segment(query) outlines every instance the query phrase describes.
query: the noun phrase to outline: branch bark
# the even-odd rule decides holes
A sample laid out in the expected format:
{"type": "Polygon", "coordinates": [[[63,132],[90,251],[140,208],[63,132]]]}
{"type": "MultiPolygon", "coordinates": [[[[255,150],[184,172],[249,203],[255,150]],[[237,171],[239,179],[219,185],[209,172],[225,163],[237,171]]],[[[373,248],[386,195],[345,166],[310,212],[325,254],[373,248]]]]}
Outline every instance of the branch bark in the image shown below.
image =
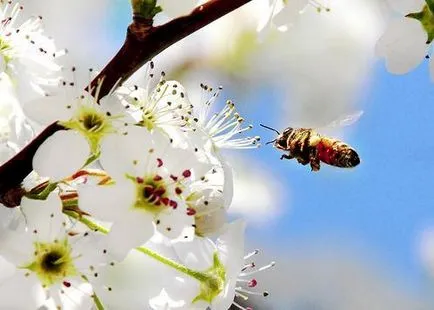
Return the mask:
{"type": "MultiPolygon", "coordinates": [[[[115,84],[128,78],[144,64],[166,48],[196,31],[247,3],[252,0],[211,0],[196,8],[188,15],[177,18],[161,26],[153,27],[152,20],[134,16],[132,24],[128,27],[126,39],[121,49],[86,89],[94,95],[99,82],[103,79],[102,86],[98,95],[100,99],[108,94],[115,84]]],[[[49,137],[57,131],[66,129],[57,123],[53,123],[49,126],[22,150],[11,159],[0,167],[0,203],[10,199],[4,199],[18,187],[22,181],[32,170],[32,159],[40,145],[49,137]]]]}
{"type": "Polygon", "coordinates": [[[104,80],[98,96],[101,98],[108,94],[113,87],[118,81],[122,82],[128,78],[144,64],[165,49],[175,43],[196,31],[247,3],[252,0],[211,0],[193,10],[190,14],[174,19],[167,23],[156,27],[152,27],[152,20],[145,19],[138,17],[133,17],[133,22],[128,28],[125,42],[119,51],[114,57],[93,81],[87,89],[91,89],[94,96],[99,81],[104,80]]]}

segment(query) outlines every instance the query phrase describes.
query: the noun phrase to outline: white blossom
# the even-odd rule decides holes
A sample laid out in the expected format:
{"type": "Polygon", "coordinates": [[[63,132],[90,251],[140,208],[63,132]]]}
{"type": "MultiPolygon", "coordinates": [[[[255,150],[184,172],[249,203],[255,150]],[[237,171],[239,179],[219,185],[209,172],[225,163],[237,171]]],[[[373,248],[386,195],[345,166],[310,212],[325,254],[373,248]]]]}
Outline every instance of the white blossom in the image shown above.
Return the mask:
{"type": "Polygon", "coordinates": [[[153,301],[160,306],[155,309],[187,309],[191,310],[198,309],[226,310],[233,304],[234,296],[240,296],[246,299],[250,294],[267,296],[269,292],[257,292],[250,290],[258,285],[257,281],[252,276],[257,272],[261,272],[268,269],[275,263],[256,269],[255,264],[250,261],[251,257],[259,252],[255,251],[244,257],[244,233],[245,225],[243,221],[237,221],[228,225],[227,230],[219,236],[216,243],[206,238],[197,238],[189,243],[174,243],[174,248],[182,263],[195,270],[202,270],[209,278],[201,282],[186,276],[178,277],[172,284],[167,286],[158,299],[153,301]],[[161,308],[161,303],[167,307],[161,308]]]}
{"type": "MultiPolygon", "coordinates": [[[[145,127],[149,130],[157,128],[164,130],[171,126],[182,127],[186,125],[186,117],[191,113],[192,107],[187,95],[185,88],[177,81],[166,81],[163,77],[154,89],[150,92],[150,83],[152,79],[150,77],[147,87],[143,88],[136,85],[131,87],[121,87],[116,93],[121,95],[123,100],[124,105],[135,119],[138,125],[145,127]]],[[[154,74],[150,73],[151,77],[154,74]]]]}
{"type": "MultiPolygon", "coordinates": [[[[429,50],[433,35],[431,32],[432,25],[432,14],[429,8],[423,0],[407,0],[405,1],[390,1],[390,5],[398,11],[403,12],[404,16],[391,20],[382,36],[378,41],[376,49],[377,55],[385,58],[387,68],[391,73],[400,74],[405,74],[417,67],[425,58],[429,50]]],[[[431,75],[434,79],[434,65],[430,60],[430,69],[431,75]]]]}
{"type": "Polygon", "coordinates": [[[192,126],[197,126],[197,129],[204,133],[204,135],[212,144],[208,147],[213,151],[224,148],[239,149],[258,148],[260,137],[240,137],[241,134],[252,129],[252,125],[244,126],[245,119],[239,115],[235,108],[235,104],[230,100],[226,101],[226,104],[222,110],[213,114],[212,111],[214,107],[213,106],[220,94],[222,87],[220,87],[215,91],[207,85],[202,84],[201,86],[207,97],[207,93],[211,93],[208,99],[196,105],[193,104],[194,108],[192,123],[192,126]]]}
{"type": "Polygon", "coordinates": [[[1,307],[16,308],[14,307],[33,309],[40,307],[50,299],[58,306],[72,303],[81,304],[85,307],[89,307],[92,303],[92,289],[89,283],[83,280],[83,276],[88,276],[94,273],[99,264],[104,262],[103,258],[103,250],[98,251],[96,247],[98,237],[89,231],[80,232],[74,230],[63,216],[61,202],[57,194],[53,193],[44,201],[23,198],[21,207],[24,218],[23,224],[15,230],[2,229],[2,236],[0,240],[0,251],[4,258],[15,266],[14,272],[0,283],[1,307]],[[21,298],[17,298],[16,290],[23,292],[21,298]]]}
{"type": "Polygon", "coordinates": [[[100,143],[105,137],[115,134],[123,134],[126,127],[135,121],[127,114],[118,97],[111,93],[97,103],[95,98],[86,93],[78,97],[69,93],[65,89],[63,94],[50,95],[31,101],[24,105],[25,114],[32,120],[41,125],[47,125],[57,121],[68,130],[59,131],[45,141],[38,150],[34,157],[33,162],[34,169],[41,175],[57,180],[68,176],[82,167],[98,158],[100,151],[100,143]]]}
{"type": "Polygon", "coordinates": [[[79,188],[80,207],[97,218],[114,223],[109,236],[111,247],[122,256],[133,247],[143,244],[150,239],[154,232],[154,225],[162,233],[171,238],[177,238],[186,227],[191,227],[194,223],[193,215],[188,212],[185,200],[191,192],[190,188],[194,183],[204,181],[205,174],[213,167],[209,164],[199,161],[195,154],[194,150],[174,148],[172,139],[158,132],[150,132],[146,129],[141,127],[130,127],[124,136],[111,135],[102,141],[100,162],[102,166],[117,183],[113,185],[93,187],[88,186],[79,188]]]}
{"type": "Polygon", "coordinates": [[[23,9],[23,6],[13,1],[2,1],[0,5],[0,70],[7,73],[17,85],[20,96],[20,99],[31,98],[29,94],[29,89],[33,89],[37,93],[44,94],[43,86],[57,85],[59,79],[57,75],[61,68],[54,59],[64,54],[64,51],[57,51],[52,39],[48,38],[43,32],[42,17],[33,17],[20,24],[18,22],[20,13],[23,9]]]}

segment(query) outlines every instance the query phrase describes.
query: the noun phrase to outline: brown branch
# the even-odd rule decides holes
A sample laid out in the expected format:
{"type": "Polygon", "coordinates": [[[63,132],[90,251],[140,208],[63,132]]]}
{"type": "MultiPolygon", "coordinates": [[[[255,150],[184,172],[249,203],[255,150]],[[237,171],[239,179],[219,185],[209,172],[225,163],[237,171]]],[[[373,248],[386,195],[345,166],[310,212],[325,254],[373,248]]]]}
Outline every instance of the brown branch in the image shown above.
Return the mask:
{"type": "Polygon", "coordinates": [[[117,82],[126,80],[145,63],[165,49],[189,35],[234,10],[251,1],[252,0],[211,0],[206,3],[196,8],[188,15],[174,19],[163,25],[155,27],[152,26],[152,20],[135,17],[132,23],[128,28],[125,42],[119,51],[114,57],[93,81],[90,86],[94,95],[99,81],[104,80],[98,97],[102,98],[107,94],[117,82]]]}

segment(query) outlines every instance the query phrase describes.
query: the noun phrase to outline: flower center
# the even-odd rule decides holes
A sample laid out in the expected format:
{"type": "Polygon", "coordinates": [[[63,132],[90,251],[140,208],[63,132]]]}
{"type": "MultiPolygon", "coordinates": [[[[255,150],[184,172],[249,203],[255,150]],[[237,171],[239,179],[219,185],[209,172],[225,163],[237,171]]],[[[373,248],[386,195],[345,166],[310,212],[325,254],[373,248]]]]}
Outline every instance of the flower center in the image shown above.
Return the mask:
{"type": "Polygon", "coordinates": [[[156,214],[160,213],[163,210],[168,207],[177,208],[177,203],[169,198],[166,184],[162,177],[158,175],[155,175],[144,178],[137,177],[134,181],[136,186],[136,199],[135,203],[133,207],[138,210],[142,210],[156,214]]]}
{"type": "Polygon", "coordinates": [[[97,131],[102,128],[103,124],[104,124],[104,120],[102,116],[96,113],[91,113],[86,115],[85,116],[84,114],[83,119],[80,120],[82,123],[85,129],[89,131],[97,131]]]}
{"type": "Polygon", "coordinates": [[[73,263],[73,259],[71,255],[72,250],[66,238],[62,241],[55,241],[51,243],[47,243],[35,242],[34,247],[35,248],[34,255],[34,260],[29,264],[23,267],[35,273],[44,287],[50,286],[56,283],[62,282],[64,278],[77,275],[77,271],[73,263]]]}
{"type": "Polygon", "coordinates": [[[99,143],[106,134],[113,133],[115,130],[112,124],[112,119],[113,117],[108,114],[107,115],[96,109],[93,105],[84,103],[79,105],[74,117],[68,121],[62,122],[62,125],[67,128],[80,132],[88,141],[90,145],[92,154],[97,154],[99,149],[99,143]]]}
{"type": "Polygon", "coordinates": [[[50,252],[46,254],[42,257],[41,263],[41,267],[44,272],[51,273],[57,273],[62,269],[62,265],[65,264],[61,261],[62,255],[62,254],[58,252],[50,252]]]}

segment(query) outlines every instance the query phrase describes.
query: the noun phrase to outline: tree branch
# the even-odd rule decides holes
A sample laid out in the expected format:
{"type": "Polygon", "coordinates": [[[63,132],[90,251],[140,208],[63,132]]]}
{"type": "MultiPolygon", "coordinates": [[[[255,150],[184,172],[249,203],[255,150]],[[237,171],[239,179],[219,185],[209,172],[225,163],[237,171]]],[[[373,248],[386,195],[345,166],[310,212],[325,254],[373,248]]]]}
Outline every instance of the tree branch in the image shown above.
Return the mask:
{"type": "Polygon", "coordinates": [[[95,79],[91,82],[90,87],[94,96],[99,81],[104,80],[99,95],[100,99],[105,96],[119,80],[122,82],[128,78],[144,64],[165,49],[175,43],[196,31],[247,3],[252,0],[211,0],[206,3],[196,8],[188,15],[174,19],[163,25],[155,27],[152,26],[152,20],[137,17],[133,17],[133,22],[128,28],[125,42],[119,51],[95,79]]]}

